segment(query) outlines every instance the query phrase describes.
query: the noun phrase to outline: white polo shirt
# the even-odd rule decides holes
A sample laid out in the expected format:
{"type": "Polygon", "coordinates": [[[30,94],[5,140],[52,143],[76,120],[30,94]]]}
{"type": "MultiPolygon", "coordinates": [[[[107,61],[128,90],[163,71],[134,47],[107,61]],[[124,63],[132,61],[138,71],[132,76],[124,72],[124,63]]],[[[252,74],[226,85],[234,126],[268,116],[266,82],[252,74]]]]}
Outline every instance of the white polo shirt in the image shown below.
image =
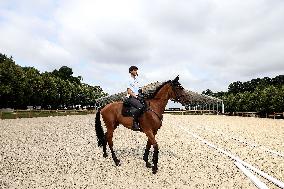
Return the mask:
{"type": "MultiPolygon", "coordinates": [[[[140,87],[139,82],[139,80],[137,76],[135,78],[131,77],[129,78],[127,88],[131,89],[133,93],[134,92],[137,96],[138,95],[138,91],[140,87]]],[[[130,94],[126,95],[129,96],[129,95],[130,94]]]]}

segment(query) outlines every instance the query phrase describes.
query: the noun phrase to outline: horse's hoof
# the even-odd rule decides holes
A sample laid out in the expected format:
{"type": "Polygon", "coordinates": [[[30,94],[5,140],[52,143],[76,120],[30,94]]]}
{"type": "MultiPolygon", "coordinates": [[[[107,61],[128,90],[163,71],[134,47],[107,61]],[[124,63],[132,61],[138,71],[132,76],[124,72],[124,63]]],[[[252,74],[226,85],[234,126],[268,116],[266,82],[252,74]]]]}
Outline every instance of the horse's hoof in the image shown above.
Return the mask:
{"type": "Polygon", "coordinates": [[[158,169],[157,167],[152,167],[152,173],[155,174],[157,173],[158,169]]]}
{"type": "Polygon", "coordinates": [[[146,162],[146,167],[148,168],[152,168],[152,165],[148,162],[146,162]]]}
{"type": "Polygon", "coordinates": [[[121,166],[121,164],[119,160],[118,160],[115,162],[116,166],[121,166]]]}
{"type": "Polygon", "coordinates": [[[103,154],[104,159],[105,158],[109,156],[107,154],[103,154]]]}

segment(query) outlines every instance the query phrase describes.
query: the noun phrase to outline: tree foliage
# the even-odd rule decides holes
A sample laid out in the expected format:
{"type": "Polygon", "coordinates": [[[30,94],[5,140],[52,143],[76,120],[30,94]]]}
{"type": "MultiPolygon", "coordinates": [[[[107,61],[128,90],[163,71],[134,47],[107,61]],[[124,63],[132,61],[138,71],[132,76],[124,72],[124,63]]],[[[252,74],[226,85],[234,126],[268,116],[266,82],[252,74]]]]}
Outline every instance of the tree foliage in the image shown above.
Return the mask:
{"type": "Polygon", "coordinates": [[[81,82],[83,77],[79,76],[74,78],[72,68],[63,65],[59,70],[55,70],[51,72],[40,73],[40,71],[33,67],[22,67],[16,64],[13,60],[13,58],[0,53],[0,108],[19,108],[24,109],[28,106],[41,106],[44,108],[50,108],[54,109],[68,107],[73,107],[76,105],[94,105],[96,99],[106,95],[100,86],[92,86],[81,82]]]}
{"type": "MultiPolygon", "coordinates": [[[[253,79],[251,81],[241,82],[239,81],[231,83],[228,87],[228,92],[220,92],[214,93],[211,95],[220,98],[224,100],[225,108],[226,112],[258,112],[261,114],[276,112],[284,112],[284,75],[279,75],[271,79],[268,77],[253,79]]],[[[208,89],[202,93],[205,94],[211,89],[208,89]]]]}

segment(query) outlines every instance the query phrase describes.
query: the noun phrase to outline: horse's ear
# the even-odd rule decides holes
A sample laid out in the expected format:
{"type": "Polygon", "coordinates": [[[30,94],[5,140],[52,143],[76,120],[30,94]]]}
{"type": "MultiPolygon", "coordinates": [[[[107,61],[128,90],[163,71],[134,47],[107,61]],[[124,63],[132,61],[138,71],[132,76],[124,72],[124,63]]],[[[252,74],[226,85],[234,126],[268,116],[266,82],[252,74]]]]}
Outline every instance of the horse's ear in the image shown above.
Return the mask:
{"type": "Polygon", "coordinates": [[[172,81],[173,83],[178,82],[179,79],[179,75],[172,81]]]}

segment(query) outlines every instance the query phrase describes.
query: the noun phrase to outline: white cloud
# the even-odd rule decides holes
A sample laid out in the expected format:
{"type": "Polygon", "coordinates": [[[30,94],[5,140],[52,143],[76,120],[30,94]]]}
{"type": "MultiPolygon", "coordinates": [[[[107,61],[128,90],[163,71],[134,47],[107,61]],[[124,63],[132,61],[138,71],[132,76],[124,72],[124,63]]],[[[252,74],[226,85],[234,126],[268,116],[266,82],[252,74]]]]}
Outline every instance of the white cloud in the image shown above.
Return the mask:
{"type": "Polygon", "coordinates": [[[229,83],[238,80],[244,81],[257,77],[274,77],[284,72],[284,56],[282,52],[284,41],[284,10],[284,2],[280,0],[256,0],[242,1],[234,0],[230,1],[220,0],[183,0],[179,1],[167,0],[150,1],[146,0],[124,0],[120,1],[110,0],[103,1],[91,0],[77,1],[73,0],[47,1],[21,1],[14,0],[10,1],[0,1],[0,49],[2,53],[14,56],[17,63],[36,67],[42,71],[56,69],[63,65],[72,66],[74,74],[82,75],[85,82],[94,85],[101,85],[108,93],[118,92],[122,87],[128,76],[128,67],[132,65],[138,65],[141,76],[145,82],[162,81],[174,78],[179,73],[181,82],[186,88],[200,92],[208,88],[214,91],[221,90],[226,90],[229,83]]]}

